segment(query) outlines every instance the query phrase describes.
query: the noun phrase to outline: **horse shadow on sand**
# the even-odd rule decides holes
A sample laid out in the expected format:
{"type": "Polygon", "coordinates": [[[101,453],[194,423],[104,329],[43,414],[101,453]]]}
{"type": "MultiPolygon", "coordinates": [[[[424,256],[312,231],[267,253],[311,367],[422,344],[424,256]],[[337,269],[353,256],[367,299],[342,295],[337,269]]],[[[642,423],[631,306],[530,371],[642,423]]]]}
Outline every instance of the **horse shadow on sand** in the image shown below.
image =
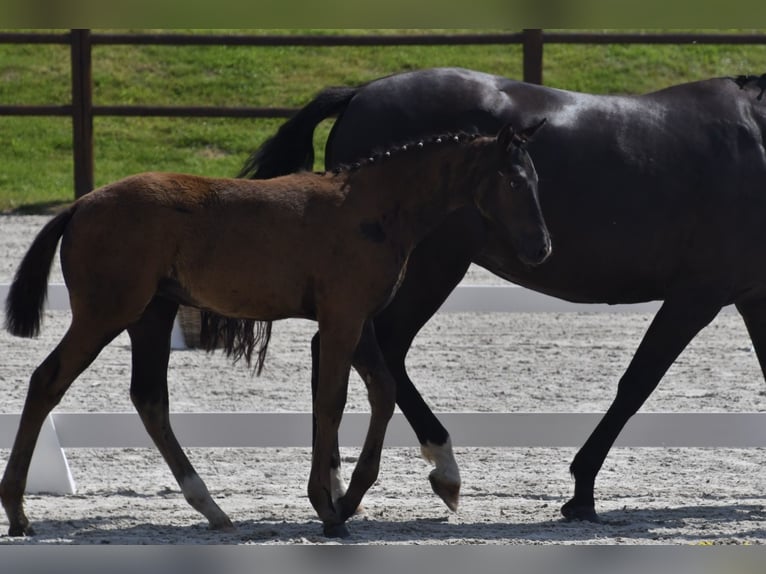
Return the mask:
{"type": "Polygon", "coordinates": [[[556,544],[589,543],[607,544],[660,543],[670,540],[676,543],[693,545],[726,544],[766,539],[766,507],[760,504],[740,504],[718,506],[684,506],[642,510],[624,509],[601,512],[601,523],[555,519],[532,522],[467,522],[453,521],[448,517],[389,520],[358,515],[349,521],[350,537],[342,540],[325,538],[321,532],[321,523],[314,519],[286,521],[275,515],[262,519],[235,521],[236,532],[228,533],[210,530],[204,522],[189,524],[143,523],[122,527],[115,524],[132,522],[130,513],[119,513],[66,520],[35,520],[36,536],[13,538],[4,535],[0,536],[0,545],[71,544],[167,545],[182,544],[215,545],[266,544],[312,544],[335,543],[351,544],[422,543],[437,544],[441,542],[475,544],[487,543],[556,544]]]}

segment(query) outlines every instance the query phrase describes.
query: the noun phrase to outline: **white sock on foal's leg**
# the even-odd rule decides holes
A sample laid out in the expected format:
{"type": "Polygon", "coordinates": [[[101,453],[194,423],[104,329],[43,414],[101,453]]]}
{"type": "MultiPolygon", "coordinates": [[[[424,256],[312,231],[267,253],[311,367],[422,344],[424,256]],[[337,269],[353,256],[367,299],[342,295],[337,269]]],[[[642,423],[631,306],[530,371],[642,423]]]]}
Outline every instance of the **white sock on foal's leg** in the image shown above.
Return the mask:
{"type": "Polygon", "coordinates": [[[201,478],[198,475],[194,474],[184,478],[180,485],[183,494],[188,503],[207,518],[211,529],[219,529],[225,531],[234,531],[235,528],[228,517],[213,500],[206,486],[201,478]]]}

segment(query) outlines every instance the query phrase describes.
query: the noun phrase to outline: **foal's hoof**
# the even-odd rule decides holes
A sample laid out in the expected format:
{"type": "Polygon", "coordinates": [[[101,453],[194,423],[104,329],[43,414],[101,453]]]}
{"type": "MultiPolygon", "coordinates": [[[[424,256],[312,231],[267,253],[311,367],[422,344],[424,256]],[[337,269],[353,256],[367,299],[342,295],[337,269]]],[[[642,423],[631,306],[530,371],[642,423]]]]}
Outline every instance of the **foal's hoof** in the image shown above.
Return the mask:
{"type": "Polygon", "coordinates": [[[35,531],[29,524],[25,525],[16,524],[18,525],[12,525],[9,527],[8,536],[10,537],[33,536],[37,533],[35,531]]]}
{"type": "Polygon", "coordinates": [[[582,521],[586,521],[594,523],[600,523],[602,522],[592,505],[580,505],[575,503],[574,498],[561,507],[561,512],[565,519],[569,521],[577,520],[582,521]]]}
{"type": "Polygon", "coordinates": [[[228,517],[224,517],[226,518],[215,522],[215,523],[211,522],[209,526],[210,529],[226,533],[233,533],[238,532],[236,528],[228,517]]]}
{"type": "Polygon", "coordinates": [[[429,479],[433,492],[440,497],[451,511],[457,511],[461,484],[444,478],[434,469],[429,475],[429,479]]]}
{"type": "Polygon", "coordinates": [[[340,523],[336,524],[323,524],[323,532],[326,537],[331,538],[342,538],[344,539],[350,537],[350,533],[348,529],[344,523],[340,523]]]}

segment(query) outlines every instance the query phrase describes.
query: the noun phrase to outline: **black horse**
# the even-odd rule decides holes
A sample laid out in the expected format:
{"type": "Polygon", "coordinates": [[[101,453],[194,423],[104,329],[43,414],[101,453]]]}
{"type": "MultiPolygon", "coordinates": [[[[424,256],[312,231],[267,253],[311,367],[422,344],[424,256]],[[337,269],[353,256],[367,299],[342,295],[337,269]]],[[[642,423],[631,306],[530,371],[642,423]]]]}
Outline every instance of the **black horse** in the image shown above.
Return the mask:
{"type": "Polygon", "coordinates": [[[338,114],[325,149],[328,167],[351,162],[380,147],[432,133],[458,130],[492,134],[507,122],[546,117],[548,123],[528,146],[539,173],[539,197],[554,245],[552,258],[540,268],[524,265],[512,248],[475,209],[463,209],[438,228],[414,251],[404,283],[393,301],[374,321],[379,341],[397,383],[397,403],[418,436],[425,456],[437,464],[430,476],[433,488],[452,509],[457,506],[460,480],[448,435],[414,387],[405,370],[405,357],[415,335],[443,302],[473,262],[514,283],[567,300],[584,303],[625,303],[664,300],[618,386],[615,400],[571,464],[575,485],[574,497],[561,508],[566,518],[596,521],[594,480],[619,432],[650,395],[672,363],[690,341],[725,305],[734,303],[744,319],[762,369],[766,375],[766,266],[761,260],[766,248],[766,104],[763,100],[764,75],[720,78],[678,85],[637,97],[589,95],[538,86],[469,70],[452,68],[415,71],[382,78],[356,88],[327,88],[286,123],[248,161],[241,176],[266,177],[312,167],[312,134],[319,120],[338,114]]]}

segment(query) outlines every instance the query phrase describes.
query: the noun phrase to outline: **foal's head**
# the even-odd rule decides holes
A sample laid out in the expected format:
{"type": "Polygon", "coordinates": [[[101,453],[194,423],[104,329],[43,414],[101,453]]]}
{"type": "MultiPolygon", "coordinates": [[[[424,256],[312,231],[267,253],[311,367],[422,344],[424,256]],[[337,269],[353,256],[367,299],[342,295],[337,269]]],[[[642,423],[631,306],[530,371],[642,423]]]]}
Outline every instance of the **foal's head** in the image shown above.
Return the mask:
{"type": "Polygon", "coordinates": [[[545,119],[536,125],[518,132],[509,124],[500,130],[495,140],[495,152],[492,167],[500,177],[490,174],[476,199],[477,206],[482,215],[494,223],[497,228],[505,231],[518,255],[523,262],[530,265],[539,265],[547,259],[551,252],[551,240],[541,210],[538,197],[538,177],[533,163],[526,150],[526,141],[545,123],[545,119]]]}

